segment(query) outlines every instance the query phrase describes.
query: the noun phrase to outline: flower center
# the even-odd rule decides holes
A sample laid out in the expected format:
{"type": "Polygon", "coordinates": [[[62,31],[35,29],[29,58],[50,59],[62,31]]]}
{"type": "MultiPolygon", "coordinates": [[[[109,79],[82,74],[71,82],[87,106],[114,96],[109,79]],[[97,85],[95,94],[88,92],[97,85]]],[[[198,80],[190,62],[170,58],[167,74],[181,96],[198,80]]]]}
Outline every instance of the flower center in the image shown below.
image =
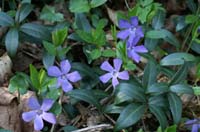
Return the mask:
{"type": "Polygon", "coordinates": [[[67,75],[63,74],[62,76],[61,74],[61,79],[67,79],[67,75]]]}
{"type": "Polygon", "coordinates": [[[44,112],[41,110],[37,110],[36,114],[37,113],[39,115],[40,115],[44,112]]]}
{"type": "Polygon", "coordinates": [[[136,30],[136,27],[131,27],[130,30],[130,32],[135,34],[136,30]]]}
{"type": "Polygon", "coordinates": [[[119,76],[118,75],[118,71],[114,70],[112,72],[112,76],[115,77],[119,76]]]}

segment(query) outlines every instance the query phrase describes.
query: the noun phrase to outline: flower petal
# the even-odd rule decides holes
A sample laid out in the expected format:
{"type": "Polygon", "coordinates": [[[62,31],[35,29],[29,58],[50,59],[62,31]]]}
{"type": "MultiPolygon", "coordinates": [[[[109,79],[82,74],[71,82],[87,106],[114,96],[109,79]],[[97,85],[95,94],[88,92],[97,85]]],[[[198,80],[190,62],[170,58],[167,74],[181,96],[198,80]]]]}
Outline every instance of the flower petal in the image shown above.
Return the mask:
{"type": "Polygon", "coordinates": [[[68,92],[72,90],[73,88],[71,84],[72,83],[68,83],[70,82],[66,79],[63,79],[59,78],[59,82],[61,83],[62,88],[64,92],[68,92]]]}
{"type": "Polygon", "coordinates": [[[190,132],[198,132],[198,124],[194,124],[192,127],[192,131],[190,132]]]}
{"type": "Polygon", "coordinates": [[[136,31],[136,35],[140,37],[144,37],[144,34],[141,26],[137,27],[136,31]]]}
{"type": "Polygon", "coordinates": [[[52,106],[54,102],[54,100],[50,99],[44,99],[41,107],[41,110],[46,111],[48,111],[52,106]]]}
{"type": "Polygon", "coordinates": [[[44,126],[44,124],[42,118],[38,115],[37,115],[34,121],[34,129],[37,131],[41,130],[44,126]]]}
{"type": "Polygon", "coordinates": [[[44,120],[50,123],[55,124],[56,122],[56,118],[54,114],[46,112],[43,112],[42,117],[44,120]]]}
{"type": "Polygon", "coordinates": [[[24,121],[29,122],[35,118],[36,116],[36,112],[34,111],[31,111],[27,112],[23,112],[22,114],[22,118],[24,121]]]}
{"type": "Polygon", "coordinates": [[[74,72],[67,74],[67,79],[71,81],[72,82],[76,82],[80,80],[81,80],[81,78],[80,74],[76,71],[74,71],[74,72]]]}
{"type": "Polygon", "coordinates": [[[112,77],[112,84],[114,88],[119,84],[119,83],[118,79],[114,77],[113,79],[112,77]]]}
{"type": "Polygon", "coordinates": [[[119,39],[125,40],[129,35],[130,34],[129,29],[124,30],[120,31],[117,33],[117,38],[121,38],[119,39]]]}
{"type": "Polygon", "coordinates": [[[118,25],[119,23],[119,28],[123,28],[122,29],[126,28],[130,28],[131,26],[131,25],[127,20],[121,19],[120,21],[119,19],[118,25]]]}
{"type": "Polygon", "coordinates": [[[140,59],[140,57],[133,49],[130,54],[131,54],[131,58],[137,63],[139,63],[140,59]]]}
{"type": "Polygon", "coordinates": [[[61,71],[60,70],[57,66],[50,66],[47,71],[49,76],[56,77],[58,77],[62,75],[61,71]]]}
{"type": "Polygon", "coordinates": [[[118,78],[122,79],[123,80],[129,80],[129,76],[128,71],[123,71],[118,73],[118,78]]]}
{"type": "Polygon", "coordinates": [[[131,25],[135,27],[136,26],[138,25],[138,17],[135,16],[130,18],[131,25]]]}
{"type": "Polygon", "coordinates": [[[135,36],[132,42],[132,45],[130,46],[135,46],[139,41],[141,37],[137,36],[135,36]]]}
{"type": "Polygon", "coordinates": [[[109,72],[113,71],[113,67],[107,62],[109,61],[104,61],[101,65],[100,67],[101,69],[109,72]]]}
{"type": "Polygon", "coordinates": [[[40,104],[39,104],[37,99],[34,97],[30,97],[28,101],[28,104],[29,108],[33,110],[40,109],[40,104]]]}
{"type": "Polygon", "coordinates": [[[66,74],[67,73],[70,71],[71,67],[71,66],[68,60],[63,60],[62,62],[61,60],[60,66],[62,73],[66,74]]]}
{"type": "Polygon", "coordinates": [[[134,51],[140,53],[144,53],[148,52],[148,51],[145,46],[142,45],[134,47],[134,51]]]}
{"type": "Polygon", "coordinates": [[[194,120],[189,120],[185,122],[185,125],[191,125],[197,123],[197,119],[192,119],[194,120]]]}
{"type": "Polygon", "coordinates": [[[103,75],[98,78],[104,83],[106,83],[112,78],[112,74],[111,73],[107,73],[103,75]]]}
{"type": "Polygon", "coordinates": [[[133,34],[130,34],[128,39],[128,43],[132,45],[132,43],[136,43],[134,42],[133,42],[136,36],[135,37],[135,33],[131,33],[133,34]]]}
{"type": "Polygon", "coordinates": [[[119,71],[121,67],[122,63],[122,60],[117,58],[118,59],[114,59],[113,63],[114,61],[114,67],[116,71],[119,71]]]}

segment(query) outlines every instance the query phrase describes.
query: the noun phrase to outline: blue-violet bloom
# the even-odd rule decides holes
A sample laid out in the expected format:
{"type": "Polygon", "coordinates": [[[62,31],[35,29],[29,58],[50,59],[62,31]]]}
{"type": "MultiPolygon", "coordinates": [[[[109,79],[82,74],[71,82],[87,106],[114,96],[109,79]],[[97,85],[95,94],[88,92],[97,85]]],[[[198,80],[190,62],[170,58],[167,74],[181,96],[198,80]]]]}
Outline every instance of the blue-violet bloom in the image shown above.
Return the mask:
{"type": "Polygon", "coordinates": [[[57,79],[57,87],[60,87],[61,86],[64,92],[67,92],[73,89],[73,87],[71,83],[69,82],[73,82],[73,83],[78,81],[81,80],[81,77],[79,73],[77,72],[79,71],[74,71],[70,73],[69,72],[71,68],[71,66],[68,60],[62,60],[60,64],[60,68],[56,66],[50,66],[47,71],[48,71],[48,75],[54,77],[58,78],[57,79]]]}
{"type": "Polygon", "coordinates": [[[114,67],[111,66],[108,61],[104,61],[101,65],[100,67],[103,71],[104,70],[109,72],[105,74],[101,76],[100,75],[100,79],[103,83],[107,83],[112,77],[112,84],[114,88],[119,84],[118,78],[122,79],[123,80],[129,80],[129,76],[128,71],[124,71],[120,72],[120,69],[122,64],[122,60],[120,59],[115,59],[113,60],[114,66],[114,67]]]}
{"type": "Polygon", "coordinates": [[[123,40],[126,40],[128,37],[128,41],[127,42],[133,45],[136,45],[140,39],[140,38],[144,37],[144,32],[143,34],[142,27],[140,26],[138,26],[138,17],[134,17],[136,16],[130,18],[130,22],[126,20],[123,19],[119,20],[119,28],[123,30],[121,31],[119,31],[117,35],[117,38],[119,38],[123,40]]]}
{"type": "Polygon", "coordinates": [[[146,53],[149,51],[145,48],[146,47],[142,45],[138,46],[134,46],[130,45],[127,44],[127,53],[128,57],[135,61],[136,63],[140,63],[139,62],[141,58],[139,54],[137,53],[146,53]]]}
{"type": "Polygon", "coordinates": [[[42,129],[44,126],[43,119],[48,122],[54,124],[56,123],[56,118],[54,114],[47,112],[52,106],[54,102],[52,99],[44,99],[42,104],[40,107],[40,104],[39,104],[37,99],[33,97],[31,97],[28,102],[28,105],[29,107],[32,111],[22,113],[22,117],[24,121],[29,122],[33,120],[34,120],[34,129],[38,131],[42,129]]]}
{"type": "Polygon", "coordinates": [[[192,125],[192,129],[191,132],[198,132],[198,129],[200,129],[200,119],[192,119],[194,120],[190,120],[186,121],[185,125],[188,127],[191,127],[192,125]]]}

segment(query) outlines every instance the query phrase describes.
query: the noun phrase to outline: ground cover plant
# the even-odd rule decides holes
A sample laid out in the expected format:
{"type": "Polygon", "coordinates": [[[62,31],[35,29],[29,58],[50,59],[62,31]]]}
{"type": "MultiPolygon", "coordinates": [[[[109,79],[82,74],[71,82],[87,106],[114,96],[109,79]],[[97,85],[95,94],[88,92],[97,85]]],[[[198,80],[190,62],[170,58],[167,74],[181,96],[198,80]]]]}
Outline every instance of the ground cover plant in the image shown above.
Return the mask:
{"type": "MultiPolygon", "coordinates": [[[[1,102],[5,98],[16,97],[17,101],[16,107],[20,111],[15,113],[21,120],[17,123],[18,129],[5,126],[2,122],[7,119],[0,117],[0,131],[16,132],[20,131],[29,132],[35,131],[48,132],[90,132],[94,131],[111,132],[183,132],[191,131],[196,132],[200,129],[199,109],[200,79],[200,1],[196,0],[118,0],[44,0],[40,1],[36,0],[10,0],[12,1],[1,0],[0,15],[0,55],[7,55],[13,61],[12,74],[4,75],[0,71],[0,75],[4,77],[0,82],[1,88],[6,87],[5,91],[9,91],[10,96],[3,96],[0,101],[0,106],[5,104],[1,102]]],[[[5,62],[0,67],[4,65],[9,62],[5,62]]],[[[4,111],[0,108],[1,114],[4,111]]]]}

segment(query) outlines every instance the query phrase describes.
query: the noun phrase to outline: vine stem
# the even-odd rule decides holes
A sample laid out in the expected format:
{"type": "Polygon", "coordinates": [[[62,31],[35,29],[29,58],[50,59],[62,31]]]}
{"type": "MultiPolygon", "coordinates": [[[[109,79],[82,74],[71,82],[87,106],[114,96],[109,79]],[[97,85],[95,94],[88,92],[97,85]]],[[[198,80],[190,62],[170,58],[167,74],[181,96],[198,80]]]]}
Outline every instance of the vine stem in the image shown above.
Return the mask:
{"type": "MultiPolygon", "coordinates": [[[[62,107],[62,101],[63,95],[63,91],[61,89],[61,94],[58,102],[62,107]]],[[[51,128],[50,132],[54,132],[54,131],[56,124],[53,124],[51,128]]],[[[59,116],[58,114],[57,119],[59,116]]]]}

